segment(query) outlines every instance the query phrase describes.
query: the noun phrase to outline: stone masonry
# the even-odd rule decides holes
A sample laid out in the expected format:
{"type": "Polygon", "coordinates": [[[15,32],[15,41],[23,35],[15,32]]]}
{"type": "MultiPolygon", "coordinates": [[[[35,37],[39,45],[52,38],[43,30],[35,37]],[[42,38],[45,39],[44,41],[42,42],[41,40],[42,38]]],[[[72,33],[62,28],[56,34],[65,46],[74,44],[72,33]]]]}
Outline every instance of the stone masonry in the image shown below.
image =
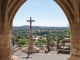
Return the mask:
{"type": "Polygon", "coordinates": [[[11,45],[12,47],[11,42],[11,36],[12,26],[12,22],[15,14],[19,8],[26,0],[0,0],[0,60],[11,60],[12,53],[12,49],[11,45]]]}
{"type": "Polygon", "coordinates": [[[80,0],[55,0],[65,13],[65,14],[67,17],[70,25],[71,35],[71,51],[70,60],[80,60],[80,14],[79,16],[80,10],[80,0]]]}
{"type": "MultiPolygon", "coordinates": [[[[16,13],[21,6],[26,0],[0,0],[0,60],[11,60],[11,54],[12,56],[11,49],[11,37],[12,25],[13,19],[16,13]]],[[[70,25],[71,35],[71,53],[70,60],[80,60],[80,0],[54,0],[62,9],[64,12],[68,20],[70,25]]]]}

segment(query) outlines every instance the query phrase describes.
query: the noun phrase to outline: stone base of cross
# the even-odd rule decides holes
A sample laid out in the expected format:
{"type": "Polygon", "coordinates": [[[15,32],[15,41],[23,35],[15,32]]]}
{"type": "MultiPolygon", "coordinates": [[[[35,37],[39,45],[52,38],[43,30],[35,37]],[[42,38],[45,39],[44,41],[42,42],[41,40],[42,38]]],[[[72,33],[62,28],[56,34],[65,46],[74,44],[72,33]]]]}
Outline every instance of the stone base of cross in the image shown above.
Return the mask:
{"type": "Polygon", "coordinates": [[[39,48],[33,45],[30,45],[22,49],[22,52],[24,52],[28,54],[37,53],[39,53],[39,48]]]}
{"type": "Polygon", "coordinates": [[[33,45],[33,39],[32,41],[33,37],[31,36],[29,36],[29,45],[26,47],[22,49],[22,51],[27,53],[30,54],[35,53],[39,53],[39,48],[33,45]]]}

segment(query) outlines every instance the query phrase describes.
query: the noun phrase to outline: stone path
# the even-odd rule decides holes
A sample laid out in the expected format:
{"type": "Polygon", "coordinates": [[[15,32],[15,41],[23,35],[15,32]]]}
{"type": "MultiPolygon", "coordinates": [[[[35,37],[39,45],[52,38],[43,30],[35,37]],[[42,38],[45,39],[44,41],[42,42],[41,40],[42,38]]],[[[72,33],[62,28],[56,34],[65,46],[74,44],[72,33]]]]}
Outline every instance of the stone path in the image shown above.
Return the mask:
{"type": "Polygon", "coordinates": [[[47,53],[43,53],[43,52],[31,54],[28,59],[26,59],[27,54],[23,52],[20,51],[22,50],[19,50],[14,54],[19,57],[20,60],[63,60],[67,60],[67,56],[68,58],[69,54],[56,54],[56,52],[52,51],[54,52],[47,53]]]}

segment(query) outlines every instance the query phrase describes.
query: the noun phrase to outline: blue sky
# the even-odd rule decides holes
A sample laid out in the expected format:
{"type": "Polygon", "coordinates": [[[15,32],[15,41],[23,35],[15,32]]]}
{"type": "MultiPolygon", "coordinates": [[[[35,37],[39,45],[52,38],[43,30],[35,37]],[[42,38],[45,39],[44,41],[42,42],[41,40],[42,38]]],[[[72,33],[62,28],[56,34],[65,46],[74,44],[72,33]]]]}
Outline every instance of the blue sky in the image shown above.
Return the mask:
{"type": "Polygon", "coordinates": [[[33,20],[34,20],[36,21],[31,24],[34,26],[52,26],[59,27],[63,26],[61,27],[68,26],[69,23],[68,22],[67,18],[64,13],[63,11],[55,1],[51,0],[29,0],[23,4],[18,11],[15,16],[13,22],[13,26],[18,26],[29,25],[29,22],[26,21],[30,19],[31,16],[33,20]]]}

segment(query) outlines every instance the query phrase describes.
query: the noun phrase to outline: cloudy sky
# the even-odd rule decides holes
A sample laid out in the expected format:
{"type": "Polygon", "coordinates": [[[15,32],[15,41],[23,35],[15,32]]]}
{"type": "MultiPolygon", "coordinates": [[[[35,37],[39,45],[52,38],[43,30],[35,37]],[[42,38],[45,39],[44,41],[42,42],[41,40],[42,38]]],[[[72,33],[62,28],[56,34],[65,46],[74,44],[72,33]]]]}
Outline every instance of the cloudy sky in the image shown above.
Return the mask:
{"type": "Polygon", "coordinates": [[[18,26],[29,25],[29,22],[26,21],[30,19],[31,16],[33,21],[34,20],[36,21],[31,24],[34,26],[52,26],[59,27],[63,26],[61,27],[68,26],[69,23],[68,22],[67,18],[64,13],[63,11],[55,1],[51,0],[29,0],[25,2],[20,8],[16,14],[13,21],[13,26],[18,26]]]}

